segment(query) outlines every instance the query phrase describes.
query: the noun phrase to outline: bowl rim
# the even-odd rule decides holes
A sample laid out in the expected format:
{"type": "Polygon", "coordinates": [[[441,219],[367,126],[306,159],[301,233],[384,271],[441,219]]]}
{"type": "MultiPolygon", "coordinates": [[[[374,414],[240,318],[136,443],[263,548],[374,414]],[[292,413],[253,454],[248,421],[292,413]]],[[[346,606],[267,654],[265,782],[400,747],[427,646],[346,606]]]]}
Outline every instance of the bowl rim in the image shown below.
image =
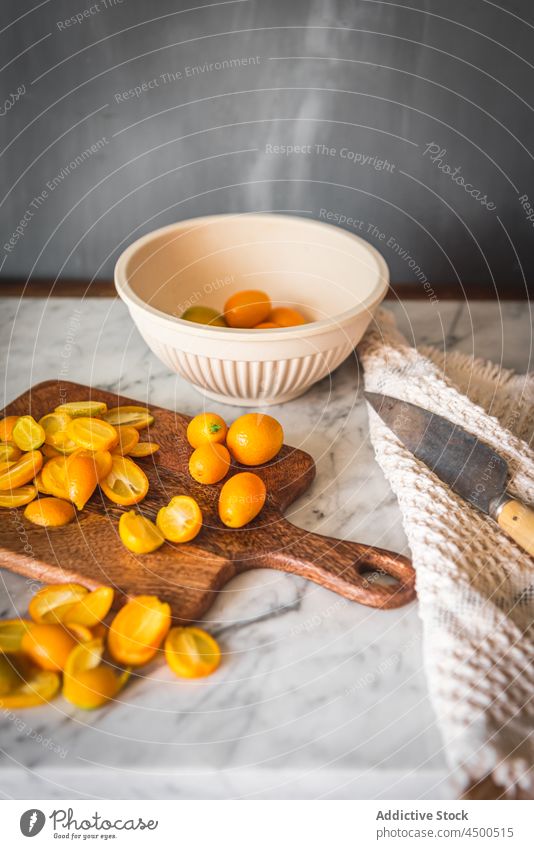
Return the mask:
{"type": "Polygon", "coordinates": [[[183,330],[190,335],[220,340],[224,337],[228,341],[230,336],[237,341],[264,340],[281,340],[312,335],[332,330],[333,324],[340,326],[344,325],[360,314],[370,311],[382,301],[389,287],[389,268],[382,254],[366,240],[356,234],[328,222],[291,214],[255,213],[222,213],[184,219],[151,231],[132,242],[120,255],[115,265],[114,274],[115,287],[120,298],[128,305],[150,314],[157,323],[183,330]],[[343,238],[357,241],[374,260],[378,268],[378,275],[376,284],[368,296],[356,305],[333,316],[299,325],[274,329],[235,328],[205,325],[185,320],[150,305],[135,293],[129,283],[126,271],[127,265],[134,253],[157,236],[180,229],[188,230],[197,226],[203,226],[222,219],[240,218],[245,217],[276,221],[285,220],[306,224],[310,229],[328,228],[343,238]]]}

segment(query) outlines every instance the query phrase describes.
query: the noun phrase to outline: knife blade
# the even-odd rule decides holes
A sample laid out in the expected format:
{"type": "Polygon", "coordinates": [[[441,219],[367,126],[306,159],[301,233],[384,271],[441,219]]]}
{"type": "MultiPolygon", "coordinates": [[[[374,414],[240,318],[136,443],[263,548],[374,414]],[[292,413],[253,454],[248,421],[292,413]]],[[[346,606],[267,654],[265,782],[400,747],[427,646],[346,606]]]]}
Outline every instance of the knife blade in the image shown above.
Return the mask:
{"type": "Polygon", "coordinates": [[[484,513],[491,516],[516,542],[530,554],[534,556],[534,511],[511,496],[506,490],[509,471],[507,461],[484,442],[458,425],[439,415],[405,401],[376,393],[364,392],[365,397],[383,421],[413,455],[421,461],[457,494],[484,513]]]}

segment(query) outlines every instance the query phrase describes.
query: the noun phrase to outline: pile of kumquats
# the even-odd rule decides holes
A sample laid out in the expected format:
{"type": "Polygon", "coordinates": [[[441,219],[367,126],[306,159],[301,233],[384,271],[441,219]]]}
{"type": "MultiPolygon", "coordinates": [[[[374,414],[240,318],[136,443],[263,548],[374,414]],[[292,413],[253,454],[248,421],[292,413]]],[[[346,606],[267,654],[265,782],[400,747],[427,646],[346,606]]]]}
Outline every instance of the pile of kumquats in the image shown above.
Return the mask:
{"type": "Polygon", "coordinates": [[[273,307],[271,300],[267,294],[261,290],[242,290],[232,295],[226,302],[222,314],[210,307],[199,305],[191,306],[182,313],[179,318],[201,324],[223,327],[267,330],[301,325],[307,323],[306,318],[297,310],[288,306],[273,307]]]}
{"type": "MultiPolygon", "coordinates": [[[[179,678],[201,678],[217,670],[221,654],[216,640],[197,627],[171,627],[171,607],[154,596],[138,596],[128,601],[109,622],[115,591],[106,585],[92,591],[76,583],[46,586],[35,594],[29,605],[29,617],[0,621],[0,707],[30,707],[52,700],[61,688],[64,697],[75,706],[87,709],[96,708],[115,698],[127,681],[133,668],[150,663],[162,646],[167,663],[179,678]]],[[[31,415],[9,416],[0,421],[0,508],[24,508],[24,519],[49,530],[70,523],[98,488],[112,503],[127,507],[144,500],[150,485],[144,470],[133,460],[149,457],[160,448],[154,441],[140,441],[140,432],[155,421],[148,408],[137,406],[107,407],[105,403],[92,400],[64,403],[37,421],[31,415]]],[[[188,423],[187,438],[192,450],[188,468],[193,479],[208,486],[220,482],[230,471],[231,455],[242,465],[254,466],[273,460],[283,444],[283,427],[272,417],[256,413],[243,414],[230,427],[215,413],[200,413],[188,423]]],[[[138,555],[158,550],[166,541],[183,544],[194,539],[202,528],[203,516],[195,498],[178,494],[159,510],[155,523],[135,510],[121,514],[118,533],[125,547],[138,555]]],[[[264,481],[252,472],[239,472],[229,477],[219,493],[218,510],[221,521],[229,528],[241,528],[259,514],[267,498],[264,481]]]]}

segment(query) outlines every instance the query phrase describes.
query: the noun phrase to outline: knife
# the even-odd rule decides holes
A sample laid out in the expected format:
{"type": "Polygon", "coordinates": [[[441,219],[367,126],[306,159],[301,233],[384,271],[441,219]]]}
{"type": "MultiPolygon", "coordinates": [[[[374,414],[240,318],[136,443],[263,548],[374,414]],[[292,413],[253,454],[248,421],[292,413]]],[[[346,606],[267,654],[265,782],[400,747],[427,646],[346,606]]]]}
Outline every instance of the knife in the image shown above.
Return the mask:
{"type": "Polygon", "coordinates": [[[421,461],[457,494],[484,513],[492,517],[505,532],[530,555],[534,555],[534,510],[515,499],[507,491],[508,463],[488,445],[462,428],[443,417],[405,401],[376,393],[364,392],[365,397],[384,422],[415,457],[421,461]]]}

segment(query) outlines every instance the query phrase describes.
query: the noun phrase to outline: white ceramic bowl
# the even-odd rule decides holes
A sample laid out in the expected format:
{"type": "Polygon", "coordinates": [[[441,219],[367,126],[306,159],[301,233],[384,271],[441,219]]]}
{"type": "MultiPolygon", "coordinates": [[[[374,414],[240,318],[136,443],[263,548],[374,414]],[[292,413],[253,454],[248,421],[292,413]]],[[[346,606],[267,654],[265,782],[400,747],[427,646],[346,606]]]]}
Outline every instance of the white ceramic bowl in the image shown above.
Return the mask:
{"type": "Polygon", "coordinates": [[[153,231],[133,243],[121,255],[115,267],[115,286],[148,346],[171,369],[181,375],[205,395],[222,402],[245,406],[260,406],[284,402],[303,394],[311,385],[331,372],[349,355],[362,336],[388,287],[389,275],[385,261],[375,249],[359,237],[329,224],[290,216],[266,214],[214,215],[184,221],[153,231]],[[295,306],[310,320],[307,324],[283,329],[245,330],[201,325],[178,318],[191,305],[207,305],[221,311],[230,294],[243,289],[266,290],[275,306],[295,306]]]}

